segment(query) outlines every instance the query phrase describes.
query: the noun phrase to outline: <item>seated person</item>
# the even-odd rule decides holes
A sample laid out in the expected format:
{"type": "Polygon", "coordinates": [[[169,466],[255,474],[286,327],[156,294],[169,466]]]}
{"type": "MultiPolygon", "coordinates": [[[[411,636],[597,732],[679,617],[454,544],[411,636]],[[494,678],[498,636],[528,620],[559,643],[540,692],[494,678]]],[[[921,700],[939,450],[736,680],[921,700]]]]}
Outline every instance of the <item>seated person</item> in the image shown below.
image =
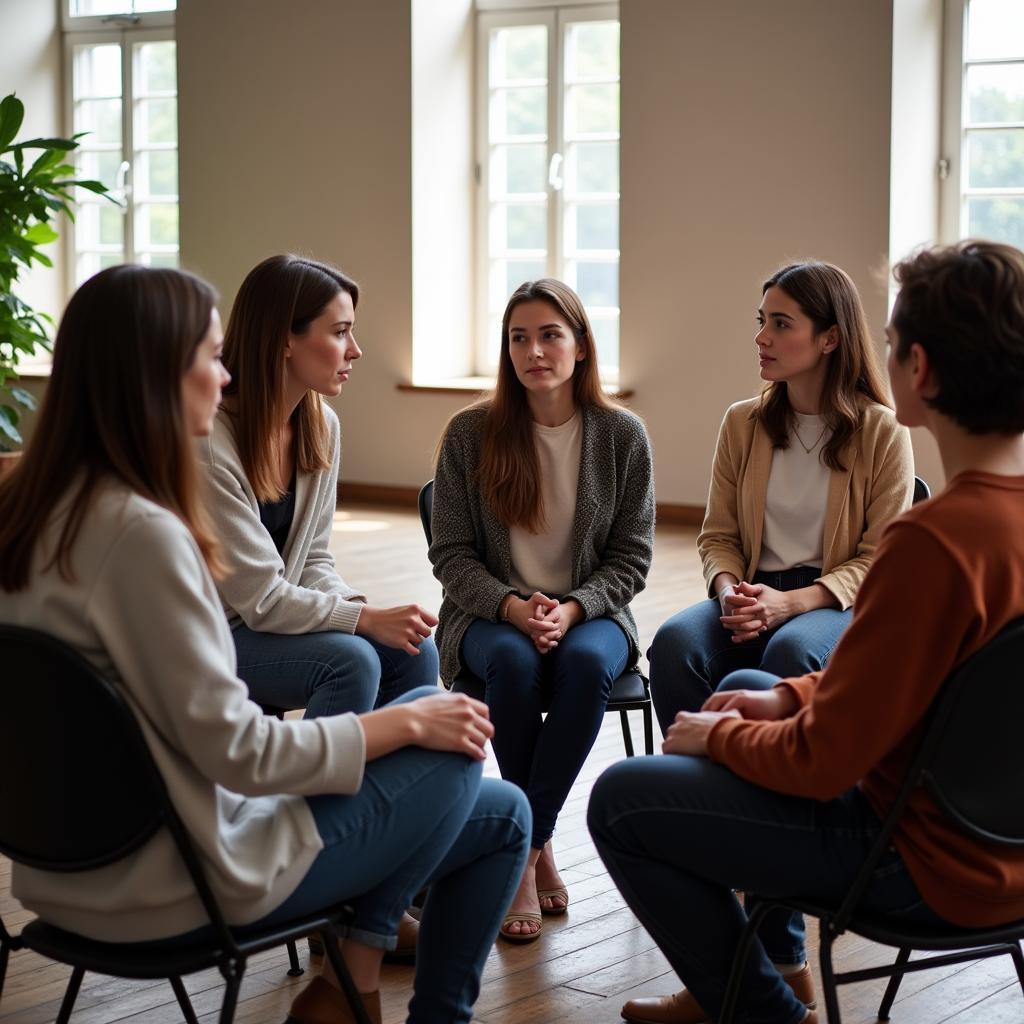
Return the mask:
{"type": "Polygon", "coordinates": [[[727,409],[715,452],[707,512],[697,543],[710,598],[677,613],[660,627],[648,652],[653,702],[664,734],[680,710],[697,711],[729,671],[753,666],[782,675],[798,675],[822,668],[851,619],[853,602],[887,523],[912,504],[913,464],[909,432],[896,421],[856,287],[845,271],[824,262],[803,262],[782,267],[763,284],[755,343],[765,387],[760,397],[739,402],[727,409]]]}
{"type": "MultiPolygon", "coordinates": [[[[733,890],[840,903],[874,841],[912,758],[923,718],[948,675],[1024,610],[1024,254],[1008,246],[980,241],[913,255],[894,268],[901,287],[888,329],[890,378],[900,423],[926,427],[938,442],[948,486],[889,525],[859,592],[852,622],[824,671],[789,680],[751,669],[732,673],[698,713],[679,713],[662,746],[668,756],[637,759],[614,766],[594,786],[588,820],[598,851],[626,899],[687,988],[672,996],[626,1003],[626,1020],[678,1024],[717,1019],[737,943],[747,918],[733,890]]],[[[980,844],[967,837],[918,789],[901,821],[892,850],[861,904],[869,911],[927,927],[945,921],[961,926],[994,926],[1024,917],[1024,852],[980,844]]],[[[757,1024],[817,1022],[806,966],[792,962],[784,920],[770,925],[770,914],[748,961],[739,999],[742,1019],[757,1024]]]]}
{"type": "MultiPolygon", "coordinates": [[[[85,283],[71,299],[57,334],[51,378],[34,436],[22,461],[0,485],[0,622],[48,632],[81,653],[123,693],[134,712],[229,923],[242,929],[285,921],[348,901],[355,917],[340,947],[372,1020],[380,1022],[378,982],[383,951],[394,947],[402,910],[426,882],[434,883],[423,910],[419,956],[409,1020],[442,1024],[470,1021],[483,966],[526,860],[531,823],[526,799],[512,784],[481,778],[485,742],[493,732],[484,703],[422,687],[379,710],[286,722],[262,714],[235,673],[235,650],[211,574],[223,570],[217,543],[200,502],[192,437],[210,433],[227,375],[222,365],[219,321],[209,285],[181,271],[125,265],[104,270],[85,283]]],[[[86,876],[13,866],[12,892],[26,907],[59,926],[105,942],[129,942],[187,936],[204,927],[207,915],[165,828],[133,853],[86,876]]],[[[329,969],[298,994],[288,1020],[294,1024],[351,1021],[351,1014],[329,969]]]]}

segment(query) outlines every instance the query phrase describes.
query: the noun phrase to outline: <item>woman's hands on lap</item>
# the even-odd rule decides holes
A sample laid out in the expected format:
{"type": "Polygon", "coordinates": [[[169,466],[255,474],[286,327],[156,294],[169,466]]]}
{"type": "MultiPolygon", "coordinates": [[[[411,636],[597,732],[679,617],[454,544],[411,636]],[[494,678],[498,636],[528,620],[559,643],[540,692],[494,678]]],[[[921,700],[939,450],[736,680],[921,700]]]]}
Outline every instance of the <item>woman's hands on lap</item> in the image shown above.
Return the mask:
{"type": "Polygon", "coordinates": [[[752,584],[743,581],[726,587],[719,594],[719,600],[722,610],[721,622],[723,626],[733,632],[733,643],[741,643],[751,640],[767,630],[776,628],[798,613],[790,593],[779,591],[764,584],[752,584]]]}
{"type": "Polygon", "coordinates": [[[460,753],[480,761],[486,758],[485,744],[494,734],[487,705],[464,694],[439,693],[398,704],[393,704],[360,716],[365,738],[367,762],[406,746],[416,746],[427,749],[460,753]]]}
{"type": "Polygon", "coordinates": [[[585,614],[581,605],[573,598],[563,603],[536,591],[530,598],[524,600],[513,594],[506,599],[508,603],[505,612],[506,620],[532,640],[539,653],[544,654],[556,647],[565,634],[576,624],[584,620],[585,614]]]}
{"type": "Polygon", "coordinates": [[[369,637],[385,646],[402,650],[411,655],[419,655],[419,642],[431,635],[432,629],[438,622],[437,617],[420,606],[414,604],[384,609],[365,606],[361,609],[356,629],[357,634],[369,637]]]}

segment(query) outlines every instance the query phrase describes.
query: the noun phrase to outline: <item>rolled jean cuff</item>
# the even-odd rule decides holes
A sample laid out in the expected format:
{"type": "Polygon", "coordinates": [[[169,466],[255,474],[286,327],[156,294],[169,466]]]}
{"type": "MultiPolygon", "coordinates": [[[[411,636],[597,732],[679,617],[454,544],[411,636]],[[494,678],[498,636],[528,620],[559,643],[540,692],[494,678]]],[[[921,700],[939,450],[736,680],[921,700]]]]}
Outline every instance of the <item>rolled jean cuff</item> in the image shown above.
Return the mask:
{"type": "Polygon", "coordinates": [[[386,935],[354,926],[338,925],[337,930],[339,936],[373,948],[388,951],[392,951],[397,948],[398,934],[386,935]]]}

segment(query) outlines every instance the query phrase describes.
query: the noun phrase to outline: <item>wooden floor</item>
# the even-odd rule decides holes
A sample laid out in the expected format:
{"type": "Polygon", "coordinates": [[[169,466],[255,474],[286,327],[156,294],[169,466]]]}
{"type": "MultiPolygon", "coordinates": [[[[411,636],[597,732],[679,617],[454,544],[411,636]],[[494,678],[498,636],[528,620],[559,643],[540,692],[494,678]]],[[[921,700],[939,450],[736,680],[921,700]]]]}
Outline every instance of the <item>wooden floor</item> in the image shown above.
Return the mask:
{"type": "MultiPolygon", "coordinates": [[[[499,943],[489,956],[475,1020],[500,1024],[559,1022],[563,1024],[613,1024],[625,998],[672,991],[677,984],[661,954],[624,904],[597,857],[584,824],[589,787],[602,770],[624,755],[617,716],[607,716],[601,735],[563,810],[555,840],[558,861],[573,901],[566,918],[545,920],[545,935],[527,947],[499,943]]],[[[415,600],[436,610],[441,592],[429,572],[422,535],[415,513],[367,507],[337,514],[334,550],[347,579],[367,589],[382,606],[415,600]]],[[[1007,957],[907,977],[891,1017],[896,1024],[1007,1024],[1024,1021],[1024,1001],[1007,957]]],[[[662,620],[703,594],[692,530],[668,527],[658,529],[655,561],[647,589],[633,604],[645,647],[662,620]]],[[[72,1020],[73,1024],[105,1024],[127,1021],[139,1024],[175,1024],[182,1018],[167,983],[140,983],[87,975],[72,1020]]],[[[0,1021],[11,1024],[39,1024],[54,1020],[69,970],[25,951],[13,955],[0,1004],[0,1021]]],[[[302,979],[287,978],[284,949],[269,951],[250,962],[236,1021],[280,1024],[302,979]]],[[[386,966],[382,986],[385,1024],[403,1021],[412,977],[410,968],[386,966]]],[[[841,997],[845,1024],[875,1021],[882,982],[844,988],[841,997]]],[[[216,1022],[221,993],[220,977],[214,971],[185,979],[202,1024],[216,1022]]],[[[839,943],[837,961],[841,970],[886,961],[890,952],[849,935],[839,943]]],[[[30,917],[9,894],[10,865],[0,857],[0,915],[15,932],[30,917]]],[[[634,712],[634,743],[643,749],[639,713],[634,712]]],[[[487,773],[498,775],[492,758],[487,773]]]]}

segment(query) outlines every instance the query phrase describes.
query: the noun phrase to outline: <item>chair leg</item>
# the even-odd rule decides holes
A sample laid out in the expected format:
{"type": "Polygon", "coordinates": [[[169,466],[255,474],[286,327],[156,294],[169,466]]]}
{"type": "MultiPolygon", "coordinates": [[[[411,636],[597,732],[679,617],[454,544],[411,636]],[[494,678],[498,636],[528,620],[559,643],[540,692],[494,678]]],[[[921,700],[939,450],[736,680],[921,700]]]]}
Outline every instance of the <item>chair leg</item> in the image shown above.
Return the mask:
{"type": "Polygon", "coordinates": [[[20,950],[23,945],[20,936],[11,936],[0,918],[0,996],[2,996],[3,989],[10,952],[20,950]]]}
{"type": "Polygon", "coordinates": [[[234,1018],[244,967],[226,976],[226,986],[219,1020],[219,1024],[232,1024],[234,1018]]]}
{"type": "Polygon", "coordinates": [[[290,966],[287,972],[288,976],[293,977],[297,977],[304,974],[304,969],[300,966],[295,941],[290,939],[287,943],[287,948],[290,966]]]}
{"type": "Polygon", "coordinates": [[[625,749],[627,757],[634,757],[634,752],[627,710],[623,709],[619,711],[625,749]]]}
{"type": "Polygon", "coordinates": [[[75,1001],[85,972],[84,968],[74,967],[55,1024],[67,1024],[72,1012],[75,1001]]]}
{"type": "Polygon", "coordinates": [[[833,939],[828,924],[825,920],[819,920],[819,951],[821,979],[824,991],[827,1024],[841,1024],[841,1018],[831,953],[833,939]]]}
{"type": "Polygon", "coordinates": [[[356,1024],[371,1024],[358,991],[339,950],[337,938],[333,931],[325,931],[320,932],[324,945],[326,954],[335,972],[350,1008],[356,1024]]]}
{"type": "Polygon", "coordinates": [[[1019,942],[1015,942],[1012,946],[1010,952],[1013,959],[1017,974],[1018,980],[1023,991],[1024,989],[1024,955],[1019,942]]]}
{"type": "Polygon", "coordinates": [[[763,902],[758,903],[750,915],[739,942],[734,956],[724,997],[722,1009],[718,1019],[718,1024],[732,1024],[736,1011],[743,974],[751,947],[756,937],[757,931],[764,917],[770,908],[770,904],[763,902]]]}
{"type": "Polygon", "coordinates": [[[654,755],[652,712],[652,706],[649,701],[644,707],[642,711],[643,717],[645,745],[645,753],[649,756],[654,755]]]}
{"type": "Polygon", "coordinates": [[[180,977],[176,975],[168,978],[183,1014],[186,1024],[199,1024],[194,1009],[180,977]]]}
{"type": "Polygon", "coordinates": [[[890,978],[884,995],[877,1013],[878,1020],[885,1022],[890,1019],[890,1011],[901,983],[904,973],[900,968],[908,962],[912,950],[908,947],[900,947],[894,966],[894,972],[890,978]]]}

